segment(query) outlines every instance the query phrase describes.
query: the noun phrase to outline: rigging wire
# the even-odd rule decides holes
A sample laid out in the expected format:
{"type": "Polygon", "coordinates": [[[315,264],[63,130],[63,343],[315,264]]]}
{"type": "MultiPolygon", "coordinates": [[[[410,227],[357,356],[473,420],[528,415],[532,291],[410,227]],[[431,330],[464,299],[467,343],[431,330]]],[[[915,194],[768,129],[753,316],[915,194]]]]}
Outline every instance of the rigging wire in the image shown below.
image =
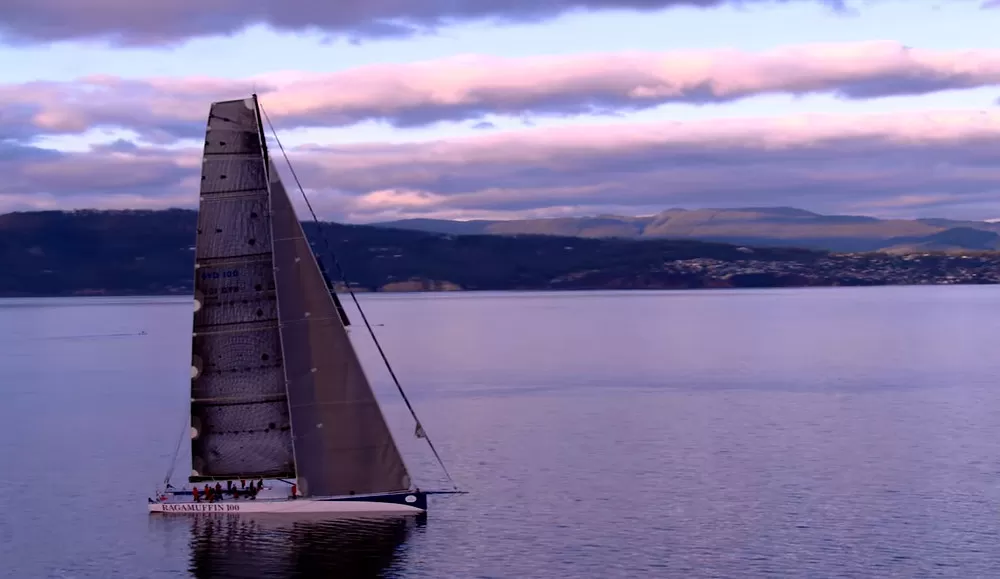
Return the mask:
{"type": "Polygon", "coordinates": [[[390,363],[349,282],[345,272],[330,245],[324,230],[307,196],[267,114],[258,101],[258,107],[269,127],[282,155],[314,221],[325,249],[331,258],[367,329],[397,389],[416,424],[415,434],[419,437],[425,439],[450,484],[457,490],[458,486],[448,471],[441,457],[423,427],[401,385],[390,363]]]}
{"type": "Polygon", "coordinates": [[[187,426],[188,417],[185,413],[184,419],[184,423],[182,426],[181,432],[178,438],[174,453],[164,480],[164,485],[169,485],[179,454],[187,426]]]}

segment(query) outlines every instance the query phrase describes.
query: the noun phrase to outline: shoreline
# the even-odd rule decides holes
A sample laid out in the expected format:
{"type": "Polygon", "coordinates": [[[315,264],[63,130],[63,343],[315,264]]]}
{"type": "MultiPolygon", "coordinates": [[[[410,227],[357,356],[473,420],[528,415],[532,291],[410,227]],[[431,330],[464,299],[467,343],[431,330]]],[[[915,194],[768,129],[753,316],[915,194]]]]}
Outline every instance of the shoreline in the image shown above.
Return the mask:
{"type": "MultiPolygon", "coordinates": [[[[375,295],[473,293],[555,293],[592,292],[634,292],[638,291],[653,292],[747,290],[774,289],[817,289],[850,288],[962,286],[1000,285],[1000,281],[976,282],[914,283],[815,284],[791,285],[722,286],[712,285],[697,287],[604,287],[540,288],[496,289],[481,288],[469,289],[422,289],[385,291],[356,289],[355,294],[375,295]]],[[[193,292],[97,292],[89,291],[85,293],[32,294],[24,293],[0,295],[0,299],[47,299],[70,298],[120,298],[189,297],[193,300],[193,292]]],[[[350,295],[345,291],[338,291],[337,295],[350,295]]]]}

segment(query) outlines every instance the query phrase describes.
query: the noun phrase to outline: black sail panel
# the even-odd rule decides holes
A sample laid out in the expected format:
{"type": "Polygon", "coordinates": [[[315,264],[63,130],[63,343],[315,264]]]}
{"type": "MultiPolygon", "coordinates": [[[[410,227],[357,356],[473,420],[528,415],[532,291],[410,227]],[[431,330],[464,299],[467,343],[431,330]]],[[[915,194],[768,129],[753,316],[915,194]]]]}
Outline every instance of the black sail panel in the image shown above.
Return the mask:
{"type": "Polygon", "coordinates": [[[196,242],[195,301],[192,348],[191,412],[192,440],[192,481],[220,478],[293,477],[295,472],[274,281],[270,209],[264,156],[254,100],[250,99],[212,103],[205,140],[196,242]]]}
{"type": "Polygon", "coordinates": [[[333,496],[406,490],[411,486],[408,473],[345,328],[343,320],[276,171],[272,167],[270,174],[272,229],[278,306],[297,469],[299,487],[305,496],[333,496]]]}

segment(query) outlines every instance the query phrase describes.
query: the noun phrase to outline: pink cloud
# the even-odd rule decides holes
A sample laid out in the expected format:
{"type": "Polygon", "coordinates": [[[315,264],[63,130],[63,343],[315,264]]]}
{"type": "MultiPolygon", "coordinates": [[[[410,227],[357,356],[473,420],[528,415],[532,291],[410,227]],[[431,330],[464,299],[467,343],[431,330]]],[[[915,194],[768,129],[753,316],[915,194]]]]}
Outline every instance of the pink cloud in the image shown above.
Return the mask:
{"type": "Polygon", "coordinates": [[[724,50],[679,51],[660,53],[625,53],[535,57],[515,59],[470,55],[418,63],[374,65],[328,74],[282,73],[238,81],[204,78],[127,80],[110,77],[87,77],[71,83],[38,82],[19,85],[0,85],[0,113],[7,130],[25,136],[37,133],[77,133],[87,127],[108,126],[132,129],[157,140],[169,135],[199,138],[208,102],[249,93],[256,85],[265,107],[283,129],[348,125],[374,119],[400,126],[426,125],[441,121],[479,120],[488,115],[571,115],[613,113],[654,107],[669,103],[713,104],[766,94],[831,94],[847,99],[861,99],[1000,85],[1000,50],[941,51],[913,49],[891,41],[792,46],[759,53],[724,50]]]}
{"type": "MultiPolygon", "coordinates": [[[[466,217],[550,215],[609,212],[641,213],[672,206],[804,205],[818,210],[841,211],[851,207],[899,208],[902,201],[918,199],[951,208],[1000,196],[1000,110],[867,115],[805,115],[792,117],[535,129],[421,143],[305,147],[289,151],[297,172],[323,216],[365,221],[387,217],[448,216],[466,217]]],[[[0,155],[4,181],[0,182],[0,200],[9,208],[13,199],[60,198],[72,205],[82,198],[136,196],[156,206],[164,197],[196,203],[200,151],[196,149],[169,150],[146,147],[131,150],[115,145],[116,152],[59,153],[23,147],[0,155]]]]}

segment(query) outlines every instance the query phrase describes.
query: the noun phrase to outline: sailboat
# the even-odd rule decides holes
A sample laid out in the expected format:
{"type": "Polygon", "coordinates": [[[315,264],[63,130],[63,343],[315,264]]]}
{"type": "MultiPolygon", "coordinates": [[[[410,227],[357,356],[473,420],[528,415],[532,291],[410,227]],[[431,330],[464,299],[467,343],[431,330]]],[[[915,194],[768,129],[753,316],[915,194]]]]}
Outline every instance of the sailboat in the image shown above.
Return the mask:
{"type": "MultiPolygon", "coordinates": [[[[425,513],[429,492],[415,488],[348,334],[349,319],[323,266],[314,253],[268,151],[261,106],[255,93],[250,98],[211,103],[206,131],[197,226],[190,395],[191,482],[197,491],[170,485],[171,471],[148,503],[148,512],[169,514],[218,513],[425,513]],[[215,490],[217,484],[227,489],[208,498],[199,486],[215,490]],[[248,479],[254,490],[244,492],[248,479]]],[[[402,388],[398,389],[416,421],[416,436],[427,437],[402,388]]]]}

